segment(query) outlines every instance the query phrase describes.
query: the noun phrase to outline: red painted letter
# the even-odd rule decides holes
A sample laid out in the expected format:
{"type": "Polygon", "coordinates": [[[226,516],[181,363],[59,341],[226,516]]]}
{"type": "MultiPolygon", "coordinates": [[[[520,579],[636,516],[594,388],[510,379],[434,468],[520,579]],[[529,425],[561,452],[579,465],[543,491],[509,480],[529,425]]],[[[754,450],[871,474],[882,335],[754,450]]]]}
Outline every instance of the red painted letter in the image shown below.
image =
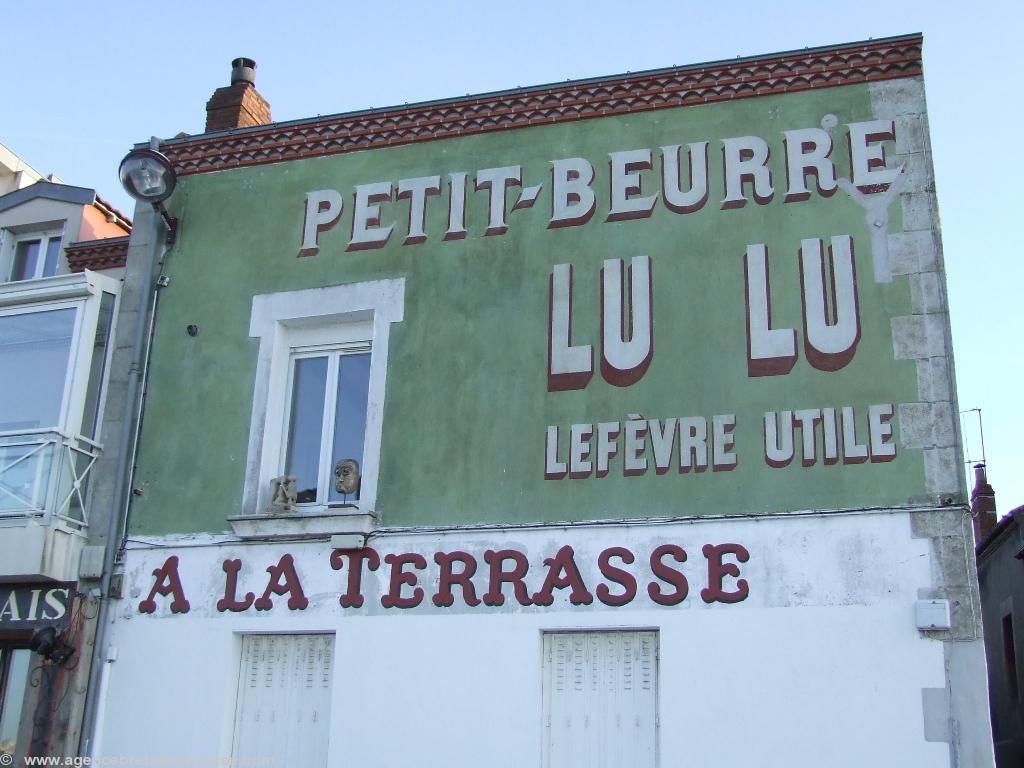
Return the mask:
{"type": "Polygon", "coordinates": [[[248,592],[242,601],[236,600],[237,576],[243,562],[239,559],[229,560],[224,561],[222,567],[226,576],[224,597],[217,602],[216,609],[220,612],[230,611],[235,612],[241,612],[247,610],[252,604],[255,598],[253,592],[248,592]]]}
{"type": "Polygon", "coordinates": [[[724,603],[736,603],[746,599],[749,593],[748,582],[744,579],[736,579],[736,590],[727,592],[723,590],[723,582],[726,575],[734,577],[740,576],[740,568],[734,563],[724,563],[721,558],[727,554],[734,555],[741,564],[749,561],[749,553],[743,546],[738,544],[727,543],[715,546],[709,544],[703,547],[702,551],[708,562],[708,586],[701,591],[701,597],[704,602],[709,603],[717,601],[724,603]]]}
{"type": "Polygon", "coordinates": [[[169,556],[163,566],[153,571],[155,581],[148,597],[139,603],[139,611],[143,613],[154,613],[156,609],[156,604],[153,598],[158,594],[162,596],[174,595],[170,607],[172,613],[187,613],[190,608],[190,603],[185,597],[178,571],[178,556],[169,556]]]}
{"type": "Polygon", "coordinates": [[[616,595],[612,595],[607,585],[601,583],[596,588],[596,593],[599,600],[606,605],[615,606],[626,605],[634,599],[637,591],[637,585],[635,577],[629,572],[611,565],[609,561],[614,557],[619,558],[624,564],[630,564],[634,562],[634,556],[631,551],[622,547],[611,547],[601,552],[598,559],[599,568],[603,576],[613,582],[623,586],[623,593],[616,595]]]}
{"type": "Polygon", "coordinates": [[[339,602],[342,607],[353,607],[358,608],[363,605],[364,599],[361,593],[362,564],[365,560],[370,571],[376,571],[380,565],[380,559],[378,553],[369,547],[355,550],[333,550],[330,557],[330,563],[333,570],[341,570],[345,554],[349,559],[349,569],[346,592],[340,596],[339,602]]]}
{"type": "Polygon", "coordinates": [[[566,545],[559,549],[555,556],[544,560],[544,564],[550,568],[541,589],[533,595],[534,604],[548,606],[553,603],[552,589],[571,587],[570,602],[575,605],[592,603],[593,597],[586,587],[574,559],[574,551],[571,546],[566,545]]]}
{"type": "Polygon", "coordinates": [[[381,605],[386,608],[410,608],[415,607],[421,603],[424,595],[424,590],[416,585],[418,580],[416,575],[403,570],[406,565],[411,565],[415,568],[421,570],[425,569],[427,565],[425,558],[417,553],[405,553],[400,555],[390,554],[385,556],[384,560],[391,568],[389,593],[381,597],[381,605]],[[411,597],[401,597],[402,585],[415,586],[411,597]]]}
{"type": "Polygon", "coordinates": [[[454,598],[451,587],[456,584],[462,587],[463,597],[464,602],[470,606],[479,605],[480,601],[477,597],[474,586],[471,580],[477,569],[476,559],[466,552],[457,551],[450,553],[439,552],[434,554],[434,560],[440,567],[439,581],[437,593],[433,596],[432,601],[437,607],[446,607],[454,605],[454,598]],[[452,567],[454,562],[459,562],[463,564],[463,570],[457,574],[453,572],[452,567]]]}
{"type": "Polygon", "coordinates": [[[688,583],[684,574],[668,566],[662,562],[665,555],[671,555],[676,562],[682,563],[686,561],[687,555],[683,548],[673,544],[665,544],[655,548],[650,557],[650,566],[653,573],[656,577],[676,587],[676,591],[669,593],[664,593],[659,584],[652,582],[648,584],[648,593],[652,600],[661,605],[676,605],[685,600],[688,594],[688,583]]]}
{"type": "Polygon", "coordinates": [[[304,594],[297,574],[294,567],[292,554],[284,554],[276,566],[270,566],[266,569],[269,575],[268,584],[262,596],[254,601],[256,610],[268,610],[272,608],[271,594],[281,596],[289,594],[287,605],[290,610],[301,610],[306,608],[309,602],[304,594]]]}
{"type": "Polygon", "coordinates": [[[524,606],[532,604],[523,580],[529,569],[529,562],[524,554],[515,550],[487,550],[483,557],[490,567],[488,592],[483,597],[484,604],[491,606],[500,606],[504,604],[505,600],[502,590],[502,583],[511,583],[514,587],[514,594],[518,602],[524,606]],[[502,566],[503,562],[508,559],[515,560],[515,566],[512,571],[503,571],[502,566]]]}

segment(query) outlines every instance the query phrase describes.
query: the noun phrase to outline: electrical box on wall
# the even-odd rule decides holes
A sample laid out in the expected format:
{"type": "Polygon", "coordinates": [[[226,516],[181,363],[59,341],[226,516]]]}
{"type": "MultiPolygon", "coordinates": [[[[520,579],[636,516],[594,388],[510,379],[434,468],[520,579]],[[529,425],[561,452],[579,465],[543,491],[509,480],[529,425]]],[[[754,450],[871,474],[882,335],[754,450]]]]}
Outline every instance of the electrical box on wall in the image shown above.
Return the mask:
{"type": "Polygon", "coordinates": [[[915,607],[916,625],[919,630],[947,630],[951,628],[951,612],[949,600],[941,599],[930,599],[926,600],[917,600],[915,607]]]}
{"type": "Polygon", "coordinates": [[[104,547],[100,545],[89,545],[82,548],[79,564],[79,578],[95,580],[102,578],[104,561],[104,547]]]}

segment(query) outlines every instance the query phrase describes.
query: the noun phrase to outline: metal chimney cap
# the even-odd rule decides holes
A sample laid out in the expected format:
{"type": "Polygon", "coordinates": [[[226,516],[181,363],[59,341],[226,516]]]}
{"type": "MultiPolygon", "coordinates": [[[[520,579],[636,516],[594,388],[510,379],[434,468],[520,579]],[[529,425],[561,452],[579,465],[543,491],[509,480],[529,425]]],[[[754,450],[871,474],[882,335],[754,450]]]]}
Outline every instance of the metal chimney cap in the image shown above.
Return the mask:
{"type": "Polygon", "coordinates": [[[231,85],[238,83],[245,82],[255,85],[255,74],[256,62],[252,59],[243,57],[239,57],[232,60],[231,85]]]}

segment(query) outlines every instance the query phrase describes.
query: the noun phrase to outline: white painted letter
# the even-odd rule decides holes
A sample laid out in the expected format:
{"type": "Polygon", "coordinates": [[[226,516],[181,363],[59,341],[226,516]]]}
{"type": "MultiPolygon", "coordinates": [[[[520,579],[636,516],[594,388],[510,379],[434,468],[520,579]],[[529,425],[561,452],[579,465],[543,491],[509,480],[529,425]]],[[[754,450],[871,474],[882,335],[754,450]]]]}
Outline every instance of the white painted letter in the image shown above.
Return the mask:
{"type": "Polygon", "coordinates": [[[722,203],[722,209],[740,208],[746,205],[747,200],[743,192],[743,183],[749,181],[753,183],[753,192],[756,202],[763,205],[771,201],[774,193],[770,171],[767,166],[770,153],[769,145],[761,138],[754,135],[734,138],[723,139],[723,158],[726,196],[722,203]]]}
{"type": "Polygon", "coordinates": [[[892,404],[869,405],[868,414],[871,458],[871,462],[888,462],[896,457],[896,447],[892,440],[892,426],[890,422],[894,412],[892,404]]]}
{"type": "Polygon", "coordinates": [[[790,328],[772,329],[771,324],[771,306],[767,247],[763,244],[752,244],[747,246],[744,264],[745,293],[747,320],[747,360],[748,376],[752,377],[787,374],[794,366],[797,358],[795,330],[790,328]]]}
{"type": "Polygon", "coordinates": [[[764,432],[765,460],[768,465],[777,468],[785,467],[792,461],[794,454],[792,412],[788,410],[783,410],[778,415],[781,419],[781,424],[777,424],[777,417],[775,412],[765,412],[764,417],[764,432]]]}
{"type": "Polygon", "coordinates": [[[597,425],[597,463],[596,476],[600,478],[608,475],[610,458],[616,455],[618,450],[617,439],[619,435],[619,422],[604,422],[597,425]]]}
{"type": "Polygon", "coordinates": [[[552,213],[548,228],[557,228],[581,225],[589,221],[596,209],[596,197],[590,186],[594,178],[594,167],[585,159],[577,157],[552,161],[552,213]]]}
{"type": "Polygon", "coordinates": [[[819,128],[808,128],[796,130],[786,131],[784,141],[788,185],[785,202],[803,201],[809,199],[811,194],[806,185],[806,175],[810,173],[815,177],[818,194],[824,197],[830,197],[837,188],[834,164],[830,159],[832,148],[832,138],[826,131],[819,128]]]}
{"type": "Polygon", "coordinates": [[[838,462],[837,416],[834,408],[822,408],[823,434],[823,463],[826,465],[833,465],[838,462]]]}
{"type": "Polygon", "coordinates": [[[546,433],[545,458],[545,479],[561,479],[566,475],[567,469],[566,463],[558,460],[557,452],[558,450],[558,434],[559,430],[557,426],[553,425],[547,427],[546,433]]]}
{"type": "Polygon", "coordinates": [[[443,239],[447,241],[463,239],[466,235],[465,220],[465,210],[466,192],[465,187],[467,176],[467,172],[454,172],[449,174],[449,224],[443,239]]]}
{"type": "Polygon", "coordinates": [[[63,595],[65,602],[69,596],[69,590],[65,588],[63,589],[54,589],[49,591],[44,594],[44,600],[45,606],[43,612],[43,619],[61,619],[66,613],[66,605],[57,599],[57,595],[63,595]],[[48,616],[46,614],[46,607],[53,609],[53,614],[48,616]]]}
{"type": "Polygon", "coordinates": [[[590,453],[590,445],[589,441],[593,433],[593,428],[591,424],[573,424],[570,428],[570,436],[569,473],[572,478],[584,478],[590,476],[592,469],[592,463],[589,459],[590,453]]]}
{"type": "Polygon", "coordinates": [[[440,176],[423,177],[400,180],[398,186],[397,199],[410,199],[408,234],[404,241],[405,245],[422,243],[427,239],[425,231],[426,197],[433,195],[438,195],[440,190],[440,176]]]}
{"type": "Polygon", "coordinates": [[[651,442],[657,475],[664,474],[669,470],[676,439],[678,420],[674,418],[668,418],[663,422],[659,420],[649,420],[651,442]]]}
{"type": "Polygon", "coordinates": [[[640,419],[631,419],[625,423],[624,454],[624,476],[637,476],[646,473],[648,466],[647,460],[643,455],[645,448],[644,439],[648,432],[648,424],[646,420],[640,419]]]}
{"type": "Polygon", "coordinates": [[[814,465],[817,460],[816,426],[821,419],[821,409],[798,409],[793,412],[793,421],[799,422],[802,434],[802,465],[806,467],[814,465]]]}
{"type": "Polygon", "coordinates": [[[572,346],[572,266],[567,264],[554,265],[550,281],[549,296],[548,386],[548,391],[561,391],[585,388],[593,373],[593,350],[591,344],[572,346]]]}
{"type": "Polygon", "coordinates": [[[706,470],[708,462],[707,437],[707,420],[703,417],[683,417],[678,420],[680,446],[679,467],[679,472],[684,473],[694,469],[698,473],[706,470]]]}
{"type": "Polygon", "coordinates": [[[521,165],[484,169],[477,171],[475,186],[476,190],[489,189],[489,212],[488,225],[484,236],[504,234],[508,229],[505,216],[506,212],[506,191],[509,185],[519,186],[521,182],[521,165]]]}
{"type": "Polygon", "coordinates": [[[731,414],[712,416],[713,471],[729,471],[737,467],[737,457],[733,449],[735,442],[735,436],[733,432],[736,422],[735,415],[731,414]]]}
{"type": "Polygon", "coordinates": [[[657,195],[642,197],[642,182],[639,171],[652,168],[651,153],[649,149],[635,150],[609,153],[610,161],[610,208],[606,221],[614,221],[649,217],[657,201],[657,195]]]}
{"type": "Polygon", "coordinates": [[[836,371],[847,365],[855,354],[860,335],[859,312],[852,238],[847,235],[832,237],[829,249],[829,271],[826,275],[822,241],[817,239],[802,239],[800,263],[805,340],[805,355],[814,367],[824,371],[836,371]],[[832,288],[831,302],[826,302],[826,291],[829,284],[832,288]]]}
{"type": "Polygon", "coordinates": [[[690,187],[687,192],[682,192],[680,180],[681,173],[679,152],[680,145],[662,146],[662,183],[665,206],[674,212],[684,214],[696,211],[704,206],[708,198],[708,142],[694,142],[687,145],[687,155],[689,170],[690,187]]]}
{"type": "Polygon", "coordinates": [[[341,215],[343,208],[343,198],[338,191],[331,189],[325,189],[306,193],[302,246],[298,254],[299,257],[316,255],[319,251],[318,240],[319,234],[332,228],[337,222],[341,215]]]}
{"type": "Polygon", "coordinates": [[[12,621],[18,621],[22,620],[20,609],[17,600],[17,593],[15,589],[11,589],[9,593],[6,601],[0,609],[0,620],[7,618],[12,621]]]}
{"type": "Polygon", "coordinates": [[[380,202],[392,200],[392,182],[379,182],[355,186],[352,234],[347,250],[351,251],[384,247],[392,232],[394,225],[390,224],[385,227],[380,227],[380,202]]]}
{"type": "Polygon", "coordinates": [[[868,459],[868,447],[857,442],[854,407],[844,406],[841,410],[843,441],[843,464],[860,464],[868,459]]]}
{"type": "Polygon", "coordinates": [[[623,262],[619,259],[605,259],[602,271],[602,376],[611,384],[622,387],[632,385],[645,374],[653,355],[653,333],[652,276],[650,256],[642,255],[633,258],[629,270],[630,298],[629,321],[625,320],[623,273],[623,262]],[[632,335],[626,341],[625,334],[628,330],[632,335]]]}
{"type": "Polygon", "coordinates": [[[895,141],[895,126],[893,120],[877,120],[848,124],[852,183],[864,193],[884,192],[900,173],[901,168],[887,168],[884,144],[874,142],[895,141]]]}

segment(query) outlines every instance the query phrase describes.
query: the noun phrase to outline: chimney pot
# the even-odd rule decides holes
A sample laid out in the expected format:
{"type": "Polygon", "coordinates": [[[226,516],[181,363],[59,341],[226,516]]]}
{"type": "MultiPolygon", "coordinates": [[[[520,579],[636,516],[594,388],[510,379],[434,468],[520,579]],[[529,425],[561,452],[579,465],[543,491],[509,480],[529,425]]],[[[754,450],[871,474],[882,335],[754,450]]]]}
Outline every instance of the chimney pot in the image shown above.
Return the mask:
{"type": "Polygon", "coordinates": [[[997,521],[995,496],[994,491],[987,479],[985,463],[979,463],[974,466],[975,478],[975,486],[971,493],[971,512],[974,519],[974,530],[976,547],[980,547],[995,528],[997,521]]]}
{"type": "Polygon", "coordinates": [[[983,485],[987,485],[986,468],[984,463],[979,463],[974,465],[974,469],[976,485],[980,486],[983,485]]]}
{"type": "Polygon", "coordinates": [[[255,74],[256,62],[252,59],[243,57],[239,57],[232,60],[231,84],[233,85],[237,83],[244,82],[255,85],[255,74]]]}
{"type": "Polygon", "coordinates": [[[266,99],[255,89],[255,60],[239,56],[232,61],[231,84],[217,89],[206,104],[207,117],[205,131],[208,132],[241,128],[268,124],[272,122],[270,106],[266,99]]]}

